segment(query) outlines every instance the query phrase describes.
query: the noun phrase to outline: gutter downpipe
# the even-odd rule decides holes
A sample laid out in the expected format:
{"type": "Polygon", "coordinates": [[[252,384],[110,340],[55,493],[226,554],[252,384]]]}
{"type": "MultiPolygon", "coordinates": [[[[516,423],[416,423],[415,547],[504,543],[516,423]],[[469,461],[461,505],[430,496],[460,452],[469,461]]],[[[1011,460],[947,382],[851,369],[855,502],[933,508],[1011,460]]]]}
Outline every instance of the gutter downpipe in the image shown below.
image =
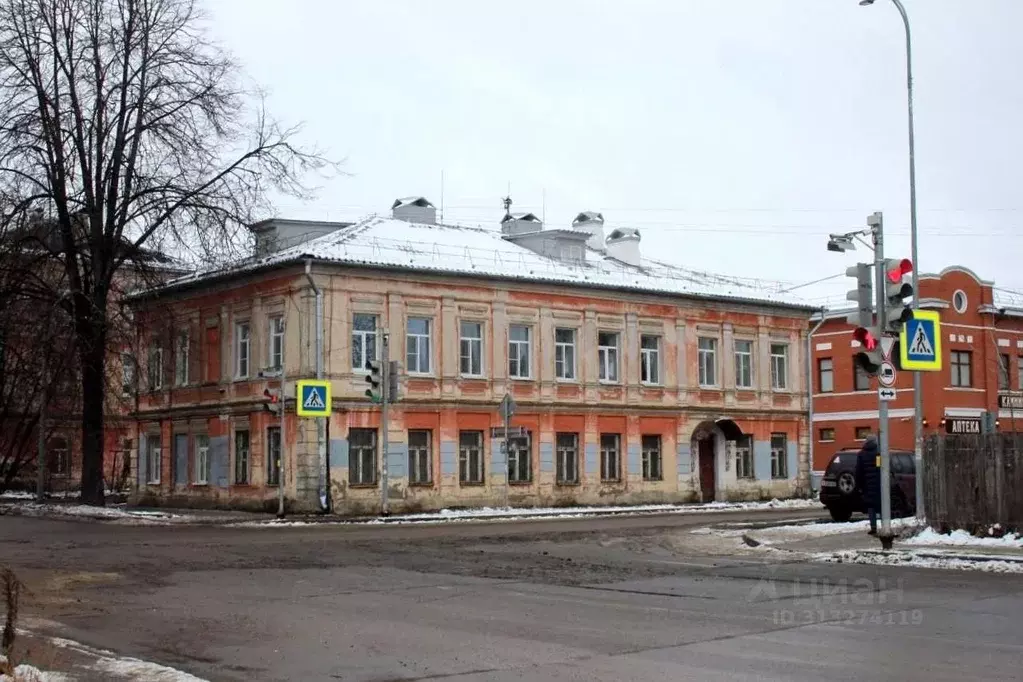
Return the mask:
{"type": "Polygon", "coordinates": [[[825,322],[826,308],[820,308],[821,318],[810,331],[807,337],[807,351],[806,355],[807,383],[808,415],[809,457],[808,476],[811,494],[814,492],[813,470],[815,437],[813,421],[814,415],[813,390],[814,386],[813,373],[812,339],[814,335],[825,322]]]}
{"type": "MultiPolygon", "coordinates": [[[[316,378],[322,380],[324,375],[323,356],[323,296],[322,291],[316,284],[311,274],[312,259],[306,259],[304,273],[309,285],[315,296],[315,368],[316,378]]],[[[325,431],[326,427],[325,420],[317,417],[316,421],[319,479],[319,497],[321,512],[330,512],[329,485],[329,462],[326,455],[325,431]]]]}

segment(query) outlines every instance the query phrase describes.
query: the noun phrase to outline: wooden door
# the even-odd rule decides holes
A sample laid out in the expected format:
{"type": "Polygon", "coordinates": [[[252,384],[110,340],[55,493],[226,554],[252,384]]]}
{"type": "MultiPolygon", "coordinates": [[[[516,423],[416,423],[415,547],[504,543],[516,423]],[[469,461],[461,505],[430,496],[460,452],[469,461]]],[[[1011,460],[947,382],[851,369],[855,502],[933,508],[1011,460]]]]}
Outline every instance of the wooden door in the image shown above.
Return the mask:
{"type": "Polygon", "coordinates": [[[713,438],[706,438],[698,441],[699,465],[701,492],[702,501],[705,502],[713,501],[715,497],[715,442],[713,438]]]}

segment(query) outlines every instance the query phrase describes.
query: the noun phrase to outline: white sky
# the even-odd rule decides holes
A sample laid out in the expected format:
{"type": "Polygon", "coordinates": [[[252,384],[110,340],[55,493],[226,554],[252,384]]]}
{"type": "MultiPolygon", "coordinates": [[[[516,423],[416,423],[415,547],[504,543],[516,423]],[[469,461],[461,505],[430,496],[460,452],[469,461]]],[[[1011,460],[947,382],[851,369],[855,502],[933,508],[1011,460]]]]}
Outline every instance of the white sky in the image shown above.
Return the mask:
{"type": "MultiPolygon", "coordinates": [[[[867,214],[885,212],[888,256],[909,256],[909,208],[904,34],[901,19],[889,0],[861,8],[856,0],[519,0],[502,3],[470,0],[207,0],[216,37],[234,53],[252,79],[269,91],[271,111],[286,122],[305,122],[305,138],[345,161],[347,175],[327,182],[314,203],[280,202],[283,217],[343,220],[388,210],[394,197],[422,193],[440,207],[442,174],[445,222],[497,226],[509,182],[515,210],[545,210],[547,226],[567,227],[578,210],[602,210],[609,224],[639,227],[645,253],[697,269],[800,283],[839,273],[869,252],[840,255],[825,251],[827,233],[864,228],[867,214]]],[[[913,25],[921,271],[933,272],[952,264],[966,265],[1005,289],[1023,291],[1020,173],[1023,40],[1022,0],[904,0],[913,25]]],[[[798,291],[817,303],[841,303],[848,283],[843,277],[798,291]]]]}

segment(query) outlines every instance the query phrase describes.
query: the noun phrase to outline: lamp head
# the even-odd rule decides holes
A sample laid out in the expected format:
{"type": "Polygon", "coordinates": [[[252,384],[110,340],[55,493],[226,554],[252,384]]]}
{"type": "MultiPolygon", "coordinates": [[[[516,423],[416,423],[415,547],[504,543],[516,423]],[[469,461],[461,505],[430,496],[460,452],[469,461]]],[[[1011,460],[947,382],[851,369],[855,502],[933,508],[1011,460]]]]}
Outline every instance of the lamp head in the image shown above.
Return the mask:
{"type": "Polygon", "coordinates": [[[860,0],[859,5],[862,6],[868,6],[873,4],[875,0],[860,0]]]}

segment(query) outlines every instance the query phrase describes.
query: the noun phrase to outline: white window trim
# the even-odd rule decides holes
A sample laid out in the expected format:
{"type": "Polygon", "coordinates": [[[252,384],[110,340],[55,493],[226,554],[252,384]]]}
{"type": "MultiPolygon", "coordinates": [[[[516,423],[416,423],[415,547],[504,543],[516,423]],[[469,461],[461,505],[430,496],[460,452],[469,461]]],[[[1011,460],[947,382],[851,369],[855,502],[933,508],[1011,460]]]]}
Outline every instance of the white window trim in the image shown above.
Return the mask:
{"type": "Polygon", "coordinates": [[[719,341],[716,337],[706,336],[702,336],[697,338],[697,379],[699,387],[710,389],[720,388],[719,366],[718,359],[719,341]],[[705,382],[701,375],[703,367],[702,356],[708,354],[712,357],[711,367],[714,373],[713,382],[705,382]],[[713,341],[713,349],[701,349],[699,341],[703,339],[713,341]]]}
{"type": "Polygon", "coordinates": [[[602,332],[598,331],[598,382],[602,384],[616,385],[621,383],[620,363],[621,333],[616,331],[606,331],[602,332]],[[602,345],[599,343],[600,334],[605,334],[614,335],[614,346],[602,345]],[[615,379],[608,378],[613,365],[615,379]],[[614,350],[614,363],[610,363],[611,351],[614,350]],[[603,370],[604,377],[599,376],[603,370]]]}
{"type": "MultiPolygon", "coordinates": [[[[351,321],[351,341],[354,347],[358,336],[358,342],[361,346],[361,355],[364,365],[367,360],[367,338],[371,336],[374,337],[374,350],[373,357],[368,360],[375,361],[379,359],[380,343],[379,334],[380,316],[374,313],[365,313],[356,311],[352,314],[351,321]],[[374,318],[374,330],[359,330],[355,328],[354,320],[356,315],[365,315],[374,318]]],[[[354,373],[366,371],[366,366],[358,367],[353,364],[352,371],[354,373]]]]}
{"type": "Polygon", "coordinates": [[[735,381],[735,388],[741,390],[754,390],[756,385],[756,380],[754,368],[755,342],[751,339],[740,338],[735,340],[734,359],[736,364],[735,381]],[[740,383],[739,360],[740,357],[749,357],[749,384],[740,383]],[[739,350],[738,343],[750,343],[748,352],[739,350]]]}
{"type": "MultiPolygon", "coordinates": [[[[578,383],[577,358],[577,344],[578,332],[575,328],[563,327],[557,327],[554,332],[555,336],[555,352],[554,356],[555,366],[555,380],[559,382],[578,383]],[[570,377],[559,376],[557,369],[558,352],[570,347],[572,361],[570,365],[571,375],[570,377]],[[571,343],[557,341],[557,333],[559,330],[572,332],[572,339],[571,343]]],[[[567,366],[567,363],[562,362],[563,366],[567,366]]]]}
{"type": "MultiPolygon", "coordinates": [[[[467,319],[465,320],[459,320],[459,372],[461,377],[468,378],[481,378],[485,377],[486,369],[486,365],[484,361],[484,353],[486,333],[485,323],[478,320],[467,319]],[[464,340],[470,341],[470,349],[475,341],[478,345],[479,351],[479,359],[480,373],[475,373],[463,371],[461,349],[464,340]],[[463,336],[462,323],[478,325],[479,329],[479,337],[471,337],[463,336]]],[[[472,366],[471,360],[473,356],[470,351],[469,369],[471,370],[472,366]]]]}
{"type": "Polygon", "coordinates": [[[150,391],[162,390],[164,387],[164,349],[160,346],[155,346],[150,348],[149,357],[149,362],[147,368],[147,375],[148,387],[150,391]],[[154,375],[154,363],[158,372],[154,375]]]}
{"type": "Polygon", "coordinates": [[[271,315],[268,319],[267,369],[274,371],[279,371],[283,370],[285,338],[284,315],[271,315]],[[274,342],[279,338],[280,340],[280,355],[281,365],[275,363],[274,342]],[[280,320],[280,332],[276,331],[275,323],[280,320]]]}
{"type": "Polygon", "coordinates": [[[416,338],[416,346],[417,368],[413,370],[411,366],[406,367],[407,374],[414,376],[433,376],[434,372],[432,335],[433,327],[433,318],[414,315],[408,317],[406,321],[406,355],[405,364],[408,365],[409,339],[416,338]],[[425,320],[427,324],[427,330],[426,334],[410,333],[408,324],[412,319],[419,320],[425,320]],[[426,339],[426,344],[429,351],[425,354],[427,367],[427,371],[421,371],[418,367],[422,365],[422,339],[426,339]]]}
{"type": "Polygon", "coordinates": [[[248,379],[251,374],[251,369],[252,356],[251,352],[252,332],[251,323],[247,320],[235,322],[234,351],[234,377],[236,381],[244,380],[248,379]],[[242,372],[242,355],[241,350],[244,342],[245,349],[245,373],[242,372]],[[247,331],[247,335],[245,339],[242,338],[241,332],[244,327],[247,331]]]}
{"type": "Polygon", "coordinates": [[[532,361],[533,357],[532,348],[532,340],[533,336],[532,329],[529,325],[519,324],[509,325],[508,332],[508,360],[509,364],[508,373],[508,377],[513,380],[532,380],[532,361]],[[519,373],[515,374],[511,374],[511,363],[513,348],[515,349],[517,361],[519,357],[519,346],[526,346],[526,361],[525,374],[522,373],[522,363],[518,361],[519,369],[519,373]],[[526,341],[513,340],[511,337],[511,330],[514,326],[526,329],[526,341]]]}
{"type": "Polygon", "coordinates": [[[659,386],[663,384],[661,356],[662,340],[660,336],[653,334],[640,334],[640,372],[641,384],[647,386],[659,386]],[[642,380],[643,366],[651,355],[655,356],[657,373],[655,380],[642,380]],[[656,348],[650,349],[642,347],[642,340],[644,337],[656,339],[656,348]]]}
{"type": "Polygon", "coordinates": [[[780,341],[772,341],[769,347],[771,390],[774,392],[788,392],[791,390],[789,386],[790,383],[788,374],[789,370],[789,343],[780,341]],[[782,359],[784,371],[775,372],[775,363],[778,358],[782,359]],[[773,350],[775,346],[782,346],[785,350],[783,354],[776,354],[773,350]],[[775,383],[777,378],[780,383],[775,383]]]}
{"type": "Polygon", "coordinates": [[[197,434],[193,437],[195,453],[194,454],[194,481],[193,485],[200,486],[204,486],[209,485],[210,471],[209,449],[210,449],[208,434],[197,434]],[[200,451],[205,449],[205,466],[200,466],[200,451]],[[204,448],[199,446],[200,438],[206,438],[206,444],[204,448]]]}
{"type": "Polygon", "coordinates": [[[154,434],[147,437],[146,448],[146,485],[160,485],[162,473],[162,444],[159,440],[159,436],[154,434]],[[154,456],[160,466],[152,467],[154,456]]]}

